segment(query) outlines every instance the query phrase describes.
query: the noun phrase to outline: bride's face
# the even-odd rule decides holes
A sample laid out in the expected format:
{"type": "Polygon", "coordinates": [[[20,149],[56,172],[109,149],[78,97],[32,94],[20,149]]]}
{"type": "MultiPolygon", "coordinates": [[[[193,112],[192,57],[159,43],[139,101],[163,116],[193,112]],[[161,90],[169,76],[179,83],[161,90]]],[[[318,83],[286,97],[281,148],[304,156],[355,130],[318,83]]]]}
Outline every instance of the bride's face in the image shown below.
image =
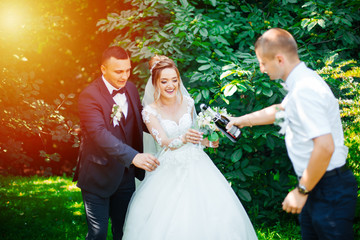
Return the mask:
{"type": "Polygon", "coordinates": [[[172,68],[166,68],[161,71],[160,77],[158,83],[160,94],[161,97],[170,98],[176,97],[177,92],[180,84],[176,71],[172,68]]]}

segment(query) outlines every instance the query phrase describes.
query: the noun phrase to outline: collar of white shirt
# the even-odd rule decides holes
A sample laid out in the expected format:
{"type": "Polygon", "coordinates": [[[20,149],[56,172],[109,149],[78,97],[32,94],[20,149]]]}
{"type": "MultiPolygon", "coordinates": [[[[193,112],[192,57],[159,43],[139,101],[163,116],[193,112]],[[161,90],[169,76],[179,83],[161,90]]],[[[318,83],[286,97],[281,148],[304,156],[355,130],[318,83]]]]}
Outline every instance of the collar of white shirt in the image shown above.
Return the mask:
{"type": "Polygon", "coordinates": [[[110,94],[111,95],[114,90],[120,90],[118,89],[117,89],[113,86],[105,79],[103,75],[102,74],[102,79],[110,94]]]}
{"type": "Polygon", "coordinates": [[[305,69],[307,68],[304,62],[301,61],[300,63],[296,65],[292,71],[291,71],[286,80],[285,83],[289,91],[291,91],[292,90],[296,80],[297,78],[298,80],[297,76],[301,76],[302,75],[301,72],[305,69]]]}
{"type": "MultiPolygon", "coordinates": [[[[120,93],[113,97],[113,99],[116,104],[120,106],[125,117],[127,117],[128,107],[128,105],[125,93],[121,94],[120,93]]],[[[114,90],[119,90],[114,87],[105,79],[103,75],[102,74],[102,79],[110,94],[111,95],[114,90]]]]}

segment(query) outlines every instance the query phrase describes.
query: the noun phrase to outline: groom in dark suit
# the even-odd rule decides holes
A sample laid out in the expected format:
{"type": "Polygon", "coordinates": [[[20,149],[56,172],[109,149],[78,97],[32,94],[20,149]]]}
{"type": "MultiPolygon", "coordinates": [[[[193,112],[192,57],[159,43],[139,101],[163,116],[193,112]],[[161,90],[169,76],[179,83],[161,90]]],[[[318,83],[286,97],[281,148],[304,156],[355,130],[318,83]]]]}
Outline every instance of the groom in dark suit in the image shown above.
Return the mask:
{"type": "Polygon", "coordinates": [[[79,97],[79,110],[82,138],[79,154],[79,159],[75,174],[74,181],[78,181],[77,185],[81,190],[86,213],[88,228],[86,239],[106,239],[109,219],[111,218],[113,239],[119,240],[122,238],[124,221],[128,205],[135,188],[135,177],[142,180],[146,171],[153,171],[159,164],[158,160],[150,154],[142,153],[143,147],[142,135],[144,127],[141,115],[142,108],[138,92],[134,84],[127,81],[130,75],[131,67],[130,59],[126,51],[119,47],[110,47],[104,51],[101,64],[102,77],[98,78],[86,88],[82,92],[79,97]],[[116,108],[120,111],[114,112],[116,108]]]}

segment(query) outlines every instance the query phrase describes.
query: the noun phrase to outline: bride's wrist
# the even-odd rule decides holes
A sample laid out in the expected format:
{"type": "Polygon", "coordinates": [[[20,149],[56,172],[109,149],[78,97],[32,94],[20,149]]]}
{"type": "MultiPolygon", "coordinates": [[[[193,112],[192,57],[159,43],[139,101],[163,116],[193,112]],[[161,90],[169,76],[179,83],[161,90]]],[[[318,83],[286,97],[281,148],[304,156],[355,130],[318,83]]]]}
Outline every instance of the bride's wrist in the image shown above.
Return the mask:
{"type": "Polygon", "coordinates": [[[186,135],[182,135],[181,134],[180,139],[183,143],[184,144],[188,143],[187,142],[186,137],[186,135]]]}

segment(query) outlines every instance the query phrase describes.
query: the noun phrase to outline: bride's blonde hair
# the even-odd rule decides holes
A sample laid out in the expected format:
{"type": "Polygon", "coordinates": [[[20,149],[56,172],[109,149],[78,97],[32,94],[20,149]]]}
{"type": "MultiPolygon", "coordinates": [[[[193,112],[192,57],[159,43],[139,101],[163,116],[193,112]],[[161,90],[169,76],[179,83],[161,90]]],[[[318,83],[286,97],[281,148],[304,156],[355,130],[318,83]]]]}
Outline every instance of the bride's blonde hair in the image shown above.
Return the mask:
{"type": "Polygon", "coordinates": [[[155,102],[159,100],[160,96],[159,85],[159,81],[161,74],[162,70],[169,68],[174,69],[177,75],[178,81],[178,93],[180,94],[181,100],[182,102],[183,97],[180,88],[181,80],[178,68],[176,66],[173,60],[163,55],[156,55],[150,59],[149,63],[149,67],[152,80],[152,86],[153,84],[155,90],[154,93],[154,100],[155,102]]]}

